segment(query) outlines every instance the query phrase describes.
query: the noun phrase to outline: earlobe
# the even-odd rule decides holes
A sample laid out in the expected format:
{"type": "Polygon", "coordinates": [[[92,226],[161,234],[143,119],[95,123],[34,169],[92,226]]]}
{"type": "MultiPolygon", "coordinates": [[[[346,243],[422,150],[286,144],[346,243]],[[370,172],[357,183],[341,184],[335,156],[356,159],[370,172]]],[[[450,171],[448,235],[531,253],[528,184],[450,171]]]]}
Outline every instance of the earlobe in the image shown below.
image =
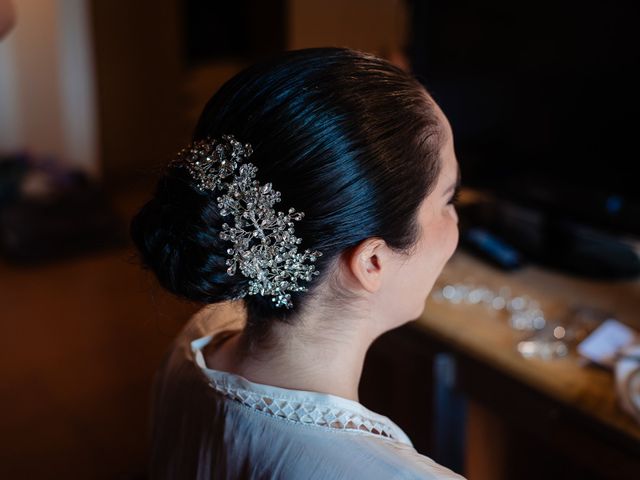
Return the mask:
{"type": "Polygon", "coordinates": [[[349,267],[352,274],[362,288],[371,293],[375,292],[380,288],[382,280],[383,258],[383,251],[385,244],[383,239],[372,238],[361,242],[351,253],[349,261],[349,267]]]}

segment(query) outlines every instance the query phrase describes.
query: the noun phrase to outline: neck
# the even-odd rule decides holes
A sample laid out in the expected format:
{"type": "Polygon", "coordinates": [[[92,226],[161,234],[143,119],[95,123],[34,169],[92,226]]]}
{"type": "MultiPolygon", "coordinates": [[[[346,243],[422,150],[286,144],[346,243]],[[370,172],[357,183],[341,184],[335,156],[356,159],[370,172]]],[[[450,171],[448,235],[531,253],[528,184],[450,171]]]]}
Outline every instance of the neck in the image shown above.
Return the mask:
{"type": "Polygon", "coordinates": [[[304,321],[300,319],[292,325],[281,323],[274,325],[269,337],[268,346],[258,346],[245,353],[248,340],[244,331],[230,339],[221,346],[219,353],[227,358],[226,369],[242,376],[253,382],[293,389],[327,393],[353,400],[358,401],[358,389],[365,357],[368,349],[379,333],[372,332],[370,328],[372,322],[356,318],[351,319],[341,318],[341,327],[337,329],[326,328],[321,321],[304,321]],[[314,328],[307,325],[319,326],[314,328]]]}

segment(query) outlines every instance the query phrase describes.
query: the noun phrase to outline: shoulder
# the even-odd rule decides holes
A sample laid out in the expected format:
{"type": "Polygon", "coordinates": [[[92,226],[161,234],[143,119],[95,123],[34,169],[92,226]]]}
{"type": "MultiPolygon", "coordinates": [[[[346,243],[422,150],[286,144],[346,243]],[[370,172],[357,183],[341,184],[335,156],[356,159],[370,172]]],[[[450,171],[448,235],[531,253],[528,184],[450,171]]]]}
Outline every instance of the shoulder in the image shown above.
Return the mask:
{"type": "MultiPolygon", "coordinates": [[[[378,438],[374,436],[313,427],[290,426],[288,435],[278,435],[279,440],[274,440],[274,448],[280,441],[287,445],[275,450],[293,453],[287,462],[290,475],[284,478],[288,478],[372,480],[466,480],[462,476],[439,464],[430,458],[420,454],[410,445],[384,438],[378,438]],[[313,451],[312,460],[306,455],[313,451]]],[[[286,420],[278,423],[286,425],[286,420]]],[[[269,420],[277,422],[277,418],[269,420]]]]}
{"type": "Polygon", "coordinates": [[[380,441],[386,454],[379,457],[382,463],[384,463],[391,474],[385,478],[401,480],[466,480],[463,476],[459,475],[443,465],[439,464],[429,457],[418,453],[413,446],[398,442],[386,441],[380,441]]]}
{"type": "Polygon", "coordinates": [[[398,443],[392,443],[390,446],[394,453],[394,457],[398,463],[405,466],[399,469],[399,473],[392,478],[403,479],[423,479],[446,480],[467,480],[463,476],[440,464],[429,457],[418,453],[413,447],[398,443]]]}

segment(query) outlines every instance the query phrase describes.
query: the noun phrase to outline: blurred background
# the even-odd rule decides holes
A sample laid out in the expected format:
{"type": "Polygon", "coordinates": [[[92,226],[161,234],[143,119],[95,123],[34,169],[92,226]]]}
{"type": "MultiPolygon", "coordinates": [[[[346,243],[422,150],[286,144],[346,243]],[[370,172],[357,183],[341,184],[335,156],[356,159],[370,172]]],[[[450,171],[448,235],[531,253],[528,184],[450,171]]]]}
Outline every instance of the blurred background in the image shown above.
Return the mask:
{"type": "Polygon", "coordinates": [[[204,103],[230,77],[253,62],[283,50],[320,46],[344,46],[372,52],[413,73],[426,86],[451,120],[462,174],[461,243],[416,322],[382,337],[368,355],[361,390],[362,403],[398,421],[421,452],[474,480],[509,478],[637,478],[640,463],[640,353],[633,353],[640,329],[640,190],[638,186],[639,37],[637,8],[632,1],[559,2],[488,0],[233,0],[0,0],[0,303],[3,333],[0,342],[1,413],[0,478],[145,478],[150,390],[153,374],[174,335],[198,307],[170,298],[137,265],[127,232],[129,218],[151,194],[158,171],[186,144],[204,103]]]}

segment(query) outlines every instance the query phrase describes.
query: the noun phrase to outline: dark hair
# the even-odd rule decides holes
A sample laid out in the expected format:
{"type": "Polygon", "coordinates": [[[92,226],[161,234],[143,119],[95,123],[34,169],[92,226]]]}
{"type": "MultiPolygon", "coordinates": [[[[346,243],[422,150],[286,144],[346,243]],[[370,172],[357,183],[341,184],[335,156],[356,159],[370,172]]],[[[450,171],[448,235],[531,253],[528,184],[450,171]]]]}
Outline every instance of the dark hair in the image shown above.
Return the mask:
{"type": "MultiPolygon", "coordinates": [[[[296,234],[302,240],[299,249],[319,250],[324,254],[314,263],[320,274],[310,282],[309,289],[323,280],[330,264],[344,251],[371,237],[380,237],[395,251],[407,252],[414,246],[420,234],[416,215],[421,202],[432,190],[440,170],[441,125],[433,102],[423,86],[413,76],[385,60],[364,52],[343,48],[312,48],[285,52],[247,68],[226,82],[207,103],[195,129],[194,140],[232,134],[242,143],[250,143],[254,149],[250,161],[258,167],[257,178],[261,183],[271,182],[283,197],[277,208],[286,212],[290,206],[306,214],[295,226],[296,234]]],[[[180,297],[208,304],[233,299],[248,281],[240,275],[229,276],[226,272],[227,243],[218,237],[223,221],[218,211],[215,193],[200,193],[185,168],[168,168],[159,179],[154,196],[135,216],[131,223],[131,235],[140,253],[143,266],[154,271],[161,285],[180,297]]],[[[285,321],[300,308],[309,292],[292,293],[293,309],[274,307],[270,297],[245,296],[249,325],[266,324],[272,319],[285,321]]]]}

